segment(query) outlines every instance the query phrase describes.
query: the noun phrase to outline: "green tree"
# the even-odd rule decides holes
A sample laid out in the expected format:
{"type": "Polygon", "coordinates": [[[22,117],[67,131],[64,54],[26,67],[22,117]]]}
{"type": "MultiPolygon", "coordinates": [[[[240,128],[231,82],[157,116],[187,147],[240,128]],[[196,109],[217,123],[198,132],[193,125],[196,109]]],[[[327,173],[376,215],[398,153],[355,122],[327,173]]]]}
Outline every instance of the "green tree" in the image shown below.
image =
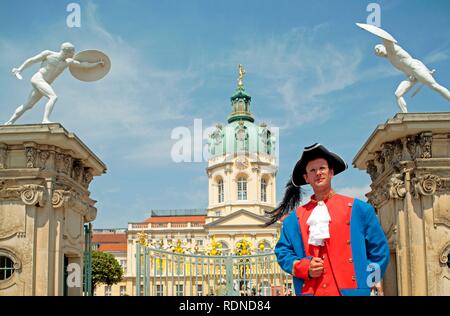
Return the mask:
{"type": "Polygon", "coordinates": [[[92,251],[92,290],[99,284],[113,285],[121,281],[123,276],[123,270],[121,266],[112,254],[104,252],[96,251],[92,251]]]}

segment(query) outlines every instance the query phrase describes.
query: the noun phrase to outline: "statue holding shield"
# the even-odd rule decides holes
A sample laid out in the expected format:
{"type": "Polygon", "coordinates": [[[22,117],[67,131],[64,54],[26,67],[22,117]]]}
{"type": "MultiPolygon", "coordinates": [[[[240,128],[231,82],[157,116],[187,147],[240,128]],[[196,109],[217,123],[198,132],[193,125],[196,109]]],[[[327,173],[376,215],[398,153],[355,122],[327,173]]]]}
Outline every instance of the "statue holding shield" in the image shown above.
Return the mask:
{"type": "Polygon", "coordinates": [[[18,68],[13,68],[12,72],[18,79],[22,80],[21,72],[35,63],[41,63],[39,71],[32,76],[31,83],[33,88],[28,98],[25,103],[19,106],[11,117],[4,125],[9,125],[14,124],[25,112],[33,107],[44,95],[48,100],[45,106],[44,115],[42,123],[44,124],[53,123],[48,119],[58,98],[51,85],[56,78],[68,67],[73,75],[77,78],[84,81],[92,81],[97,80],[103,77],[109,72],[111,64],[108,57],[101,52],[93,50],[82,52],[76,55],[74,46],[70,43],[62,43],[60,52],[55,52],[46,50],[35,56],[28,59],[18,68]]]}
{"type": "Polygon", "coordinates": [[[398,85],[395,94],[398,105],[403,113],[407,113],[407,105],[404,96],[416,83],[420,83],[422,85],[411,95],[413,96],[418,93],[423,85],[427,86],[441,95],[448,101],[450,101],[450,93],[448,89],[440,84],[434,79],[433,75],[435,71],[428,69],[426,65],[419,60],[414,58],[407,52],[403,48],[398,45],[394,37],[384,30],[373,25],[359,23],[355,23],[361,28],[379,37],[383,40],[383,44],[379,44],[375,46],[375,53],[377,56],[387,58],[393,66],[405,74],[408,77],[398,85]]]}

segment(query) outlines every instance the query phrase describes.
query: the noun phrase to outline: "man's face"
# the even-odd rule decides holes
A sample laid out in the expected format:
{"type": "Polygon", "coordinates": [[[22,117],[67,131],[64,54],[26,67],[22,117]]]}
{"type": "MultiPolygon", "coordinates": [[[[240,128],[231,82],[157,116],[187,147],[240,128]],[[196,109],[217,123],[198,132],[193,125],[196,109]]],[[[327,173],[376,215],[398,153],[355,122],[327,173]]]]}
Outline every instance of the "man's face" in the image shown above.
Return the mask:
{"type": "Polygon", "coordinates": [[[322,158],[318,158],[307,163],[306,170],[306,174],[303,175],[306,183],[310,184],[314,191],[315,192],[320,192],[332,189],[331,188],[331,181],[334,175],[333,169],[330,169],[326,160],[322,158]]]}

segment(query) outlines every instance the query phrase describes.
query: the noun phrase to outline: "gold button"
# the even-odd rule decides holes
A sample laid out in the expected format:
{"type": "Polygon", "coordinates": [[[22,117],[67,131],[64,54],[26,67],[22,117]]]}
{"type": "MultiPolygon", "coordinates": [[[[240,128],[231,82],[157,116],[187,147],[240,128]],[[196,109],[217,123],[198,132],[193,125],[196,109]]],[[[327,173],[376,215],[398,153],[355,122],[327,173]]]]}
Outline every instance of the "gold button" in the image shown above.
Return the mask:
{"type": "Polygon", "coordinates": [[[350,225],[350,221],[349,220],[345,222],[347,223],[345,224],[350,225]]]}
{"type": "Polygon", "coordinates": [[[323,288],[326,288],[327,286],[326,282],[325,284],[322,285],[323,288]]]}
{"type": "Polygon", "coordinates": [[[350,258],[348,259],[349,263],[352,263],[354,261],[352,260],[354,259],[350,258]]]}
{"type": "Polygon", "coordinates": [[[354,276],[352,276],[352,281],[355,281],[356,279],[356,277],[354,276]]]}
{"type": "Polygon", "coordinates": [[[349,240],[346,241],[347,244],[351,244],[351,241],[349,240]]]}

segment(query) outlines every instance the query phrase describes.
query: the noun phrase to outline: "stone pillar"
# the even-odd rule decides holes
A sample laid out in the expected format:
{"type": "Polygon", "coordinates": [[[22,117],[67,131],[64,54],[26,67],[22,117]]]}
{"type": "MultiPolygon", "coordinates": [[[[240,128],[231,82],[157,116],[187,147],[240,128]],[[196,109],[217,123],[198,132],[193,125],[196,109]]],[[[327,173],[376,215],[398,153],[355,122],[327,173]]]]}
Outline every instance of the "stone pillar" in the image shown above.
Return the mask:
{"type": "Polygon", "coordinates": [[[383,282],[386,295],[450,295],[450,270],[448,261],[450,253],[450,113],[399,113],[392,119],[377,127],[353,160],[353,165],[361,170],[366,170],[372,179],[371,190],[366,196],[376,209],[382,226],[387,236],[391,252],[391,259],[383,282]]]}
{"type": "Polygon", "coordinates": [[[73,134],[68,132],[59,124],[37,125],[22,125],[0,126],[0,256],[6,257],[14,262],[14,273],[7,280],[0,280],[0,295],[63,295],[65,283],[64,272],[64,264],[79,264],[80,277],[73,280],[82,282],[80,287],[69,286],[67,295],[81,295],[83,283],[82,277],[84,241],[83,224],[95,220],[96,216],[95,201],[90,198],[89,185],[94,176],[99,176],[106,171],[106,166],[73,134]]]}

